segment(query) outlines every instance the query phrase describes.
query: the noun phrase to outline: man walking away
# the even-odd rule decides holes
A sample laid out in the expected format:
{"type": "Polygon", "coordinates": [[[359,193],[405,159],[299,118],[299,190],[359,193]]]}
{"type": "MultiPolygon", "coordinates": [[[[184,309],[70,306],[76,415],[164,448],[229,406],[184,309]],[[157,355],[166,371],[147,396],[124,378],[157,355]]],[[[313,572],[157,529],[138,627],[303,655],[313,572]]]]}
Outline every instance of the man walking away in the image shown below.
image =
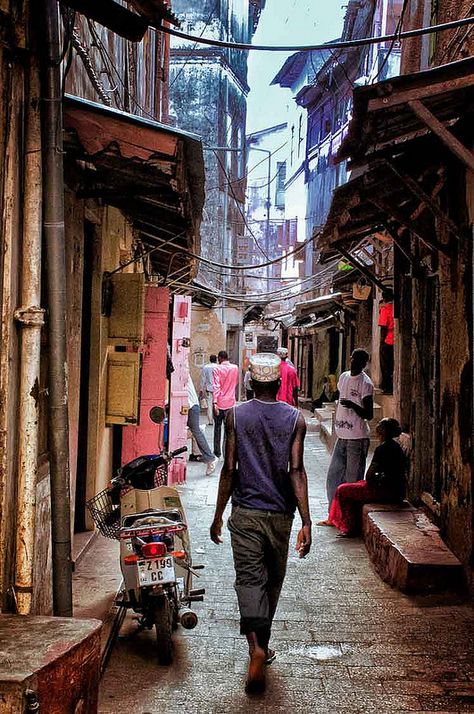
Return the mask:
{"type": "MultiPolygon", "coordinates": [[[[373,419],[373,382],[363,370],[369,360],[369,355],[365,350],[358,348],[352,352],[350,364],[350,371],[346,371],[341,374],[338,382],[339,398],[336,410],[335,421],[335,430],[337,438],[327,476],[326,486],[329,509],[338,486],[343,483],[351,483],[364,479],[367,452],[369,447],[369,427],[367,420],[373,419]]],[[[318,523],[318,525],[331,525],[330,521],[326,520],[318,523]]]]}
{"type": "Polygon", "coordinates": [[[187,425],[196,441],[202,456],[203,461],[207,464],[206,475],[210,475],[215,471],[216,459],[212,453],[210,447],[204,434],[200,427],[200,409],[198,397],[191,377],[189,375],[188,380],[188,414],[187,425]]]}
{"type": "Polygon", "coordinates": [[[206,399],[207,405],[207,415],[208,425],[213,425],[213,373],[217,366],[217,357],[215,354],[211,354],[209,358],[209,363],[205,364],[202,369],[200,384],[200,397],[206,399]]]}
{"type": "Polygon", "coordinates": [[[276,654],[268,648],[273,620],[286,570],[289,542],[295,508],[299,511],[303,525],[297,535],[296,549],[301,559],[311,550],[311,525],[308,501],[307,479],[303,459],[304,442],[306,427],[304,418],[295,407],[275,400],[280,384],[280,359],[274,355],[259,353],[250,358],[255,399],[237,406],[228,412],[226,419],[226,440],[224,465],[221,472],[215,515],[210,531],[211,540],[218,545],[221,541],[223,514],[228,500],[232,495],[232,513],[228,522],[236,576],[235,584],[240,612],[240,632],[247,637],[250,659],[245,691],[252,694],[263,691],[265,687],[265,665],[272,662],[276,654]]]}
{"type": "Polygon", "coordinates": [[[277,395],[277,401],[283,401],[293,406],[298,406],[298,395],[300,383],[296,370],[288,358],[288,352],[287,348],[281,347],[277,349],[277,354],[281,360],[281,385],[277,395]]]}
{"type": "Polygon", "coordinates": [[[222,427],[227,411],[235,405],[236,401],[236,389],[239,382],[239,369],[237,365],[230,363],[227,352],[223,350],[218,353],[218,365],[213,372],[213,394],[214,416],[214,454],[219,459],[221,455],[221,441],[222,427]]]}

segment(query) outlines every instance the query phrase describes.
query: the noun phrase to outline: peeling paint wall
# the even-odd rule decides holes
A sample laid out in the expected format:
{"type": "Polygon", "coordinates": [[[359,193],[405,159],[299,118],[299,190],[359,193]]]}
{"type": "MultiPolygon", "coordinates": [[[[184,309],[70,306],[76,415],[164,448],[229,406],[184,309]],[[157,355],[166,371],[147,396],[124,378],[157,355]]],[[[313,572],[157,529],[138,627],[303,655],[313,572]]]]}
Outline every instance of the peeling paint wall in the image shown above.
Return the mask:
{"type": "MultiPolygon", "coordinates": [[[[401,72],[406,74],[467,57],[474,55],[474,37],[472,32],[466,32],[466,27],[417,38],[412,38],[404,41],[403,46],[401,72]]],[[[413,29],[455,20],[460,18],[469,16],[472,5],[471,0],[443,0],[434,4],[429,0],[411,0],[405,17],[404,30],[413,29]],[[436,11],[432,10],[436,5],[436,11]]]]}
{"type": "Polygon", "coordinates": [[[22,183],[23,147],[21,140],[25,132],[24,102],[27,89],[24,63],[22,58],[26,45],[25,28],[24,23],[29,11],[29,2],[20,4],[7,0],[2,1],[2,38],[6,42],[0,42],[0,153],[1,159],[0,186],[0,204],[2,208],[0,220],[0,299],[1,303],[0,348],[0,609],[11,607],[12,601],[10,589],[13,581],[14,558],[15,508],[17,461],[18,363],[18,331],[13,319],[13,313],[20,304],[20,287],[19,282],[23,187],[22,183]]]}
{"type": "MultiPolygon", "coordinates": [[[[473,468],[473,268],[472,241],[461,238],[452,242],[449,257],[437,252],[432,259],[432,276],[413,279],[410,287],[405,277],[401,278],[402,295],[411,296],[411,310],[402,309],[400,324],[403,339],[402,352],[410,361],[411,370],[400,367],[400,391],[402,398],[402,418],[406,417],[408,404],[403,390],[411,397],[411,430],[414,437],[410,488],[412,496],[416,498],[425,493],[440,523],[446,542],[463,563],[473,588],[473,468]],[[407,341],[407,330],[412,336],[411,347],[407,341]]],[[[461,59],[474,52],[473,35],[461,28],[426,38],[403,43],[402,72],[407,73],[461,59]]],[[[472,237],[474,221],[474,181],[458,159],[449,156],[446,162],[447,180],[442,198],[444,211],[472,237]]],[[[467,0],[445,0],[437,4],[437,13],[432,15],[432,4],[427,0],[411,0],[405,28],[450,21],[468,15],[472,4],[467,0]]],[[[443,226],[438,223],[435,230],[438,240],[447,243],[449,238],[443,226]]]]}
{"type": "Polygon", "coordinates": [[[221,350],[226,348],[226,336],[225,329],[218,315],[216,310],[207,308],[201,305],[194,305],[192,309],[191,328],[190,367],[190,373],[197,391],[199,390],[202,368],[204,364],[208,363],[210,354],[217,354],[221,350]]]}

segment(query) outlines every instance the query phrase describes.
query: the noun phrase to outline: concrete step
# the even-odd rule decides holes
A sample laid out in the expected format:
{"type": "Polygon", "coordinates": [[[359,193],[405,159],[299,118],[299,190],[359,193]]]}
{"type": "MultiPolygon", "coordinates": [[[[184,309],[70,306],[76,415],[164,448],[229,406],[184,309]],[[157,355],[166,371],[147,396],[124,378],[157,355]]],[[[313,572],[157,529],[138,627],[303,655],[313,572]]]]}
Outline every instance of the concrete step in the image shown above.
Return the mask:
{"type": "Polygon", "coordinates": [[[394,418],[396,417],[395,410],[395,400],[393,395],[385,394],[379,389],[375,389],[374,399],[380,406],[382,410],[382,415],[380,418],[390,417],[394,418]]]}
{"type": "Polygon", "coordinates": [[[365,544],[375,568],[384,581],[404,592],[429,592],[462,587],[464,583],[464,575],[462,565],[441,539],[438,528],[430,521],[423,511],[414,508],[405,502],[402,506],[378,504],[366,504],[363,508],[363,527],[365,544]]]}
{"type": "Polygon", "coordinates": [[[332,453],[336,439],[336,437],[332,419],[330,420],[320,422],[320,437],[324,444],[325,443],[330,453],[332,453]]]}
{"type": "Polygon", "coordinates": [[[0,614],[0,711],[4,714],[18,714],[28,711],[62,714],[77,712],[89,713],[97,712],[97,703],[99,680],[101,622],[97,620],[59,617],[0,614]]]}
{"type": "Polygon", "coordinates": [[[323,408],[319,408],[314,410],[314,415],[318,421],[322,422],[324,421],[331,420],[334,412],[331,410],[323,408]]]}
{"type": "Polygon", "coordinates": [[[310,418],[306,418],[307,432],[318,433],[320,432],[320,421],[318,421],[318,419],[311,416],[310,418]]]}
{"type": "Polygon", "coordinates": [[[374,403],[373,408],[373,419],[369,422],[370,434],[370,438],[376,438],[376,427],[379,422],[383,416],[382,411],[382,407],[378,403],[374,403]]]}
{"type": "Polygon", "coordinates": [[[102,621],[101,636],[101,652],[102,670],[105,665],[112,645],[126,612],[124,608],[119,608],[115,603],[116,598],[121,589],[122,579],[119,562],[119,545],[117,541],[98,536],[92,543],[87,551],[76,566],[73,577],[73,607],[74,617],[82,619],[93,618],[102,621]]]}

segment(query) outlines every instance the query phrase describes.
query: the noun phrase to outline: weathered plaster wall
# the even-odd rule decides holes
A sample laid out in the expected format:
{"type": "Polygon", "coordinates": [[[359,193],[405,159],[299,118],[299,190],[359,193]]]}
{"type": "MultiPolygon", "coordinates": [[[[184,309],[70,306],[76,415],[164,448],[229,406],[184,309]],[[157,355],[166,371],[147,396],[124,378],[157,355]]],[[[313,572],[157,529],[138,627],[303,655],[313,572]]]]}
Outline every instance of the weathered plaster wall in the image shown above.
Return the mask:
{"type": "MultiPolygon", "coordinates": [[[[441,502],[441,514],[448,542],[458,557],[466,564],[471,563],[470,575],[472,575],[474,535],[473,530],[474,465],[473,440],[473,280],[472,242],[460,240],[452,259],[440,256],[440,417],[439,424],[442,455],[440,473],[442,493],[441,502]]],[[[457,163],[454,176],[450,176],[452,206],[458,205],[456,213],[460,224],[465,217],[464,194],[467,199],[469,231],[471,235],[474,223],[474,189],[472,175],[468,179],[467,192],[464,188],[464,172],[457,163]]],[[[448,240],[449,236],[440,232],[444,240],[448,240]]]]}
{"type": "MultiPolygon", "coordinates": [[[[441,32],[436,35],[427,36],[405,40],[403,46],[401,73],[406,74],[466,57],[474,55],[474,38],[472,33],[466,32],[465,28],[458,28],[453,30],[441,32]]],[[[437,14],[432,16],[431,11],[432,4],[431,0],[411,0],[405,20],[404,30],[412,29],[450,21],[469,16],[472,4],[470,0],[443,0],[437,3],[437,14]]]]}
{"type": "MultiPolygon", "coordinates": [[[[201,254],[226,265],[235,261],[238,237],[243,235],[243,185],[239,180],[244,174],[247,79],[247,53],[192,47],[175,37],[172,42],[170,65],[170,113],[177,126],[201,135],[205,146],[206,198],[201,233],[201,254]],[[216,152],[209,148],[219,146],[240,150],[231,152],[223,151],[216,152]]],[[[205,29],[206,36],[237,41],[248,41],[249,6],[247,0],[236,3],[223,2],[215,3],[205,1],[197,4],[186,0],[178,0],[172,7],[187,30],[198,34],[205,29]]],[[[223,287],[223,276],[201,264],[198,278],[220,291],[223,287]]],[[[237,287],[234,278],[226,277],[226,290],[233,290],[237,287]]]]}
{"type": "Polygon", "coordinates": [[[218,315],[216,310],[207,308],[201,305],[194,305],[192,309],[191,328],[190,371],[196,389],[199,390],[199,386],[201,377],[202,366],[209,361],[210,354],[217,354],[220,350],[225,349],[226,341],[226,336],[225,329],[218,315]]]}
{"type": "MultiPolygon", "coordinates": [[[[12,606],[8,593],[13,583],[14,556],[15,510],[17,453],[18,353],[18,332],[13,319],[13,312],[20,305],[19,282],[21,231],[22,176],[23,156],[20,138],[24,132],[24,98],[25,86],[24,67],[17,53],[8,53],[2,44],[0,48],[0,94],[1,98],[0,123],[0,150],[2,158],[2,169],[0,177],[0,198],[2,209],[0,228],[1,248],[0,252],[1,340],[0,363],[0,586],[0,607],[12,606]]],[[[17,26],[18,36],[22,35],[21,28],[17,26]]]]}
{"type": "Polygon", "coordinates": [[[68,188],[65,193],[66,258],[66,287],[68,311],[67,334],[68,388],[69,440],[70,469],[71,483],[71,507],[72,525],[74,522],[74,507],[78,446],[78,432],[81,365],[82,302],[83,284],[84,250],[84,209],[82,200],[76,200],[74,193],[68,188]]]}

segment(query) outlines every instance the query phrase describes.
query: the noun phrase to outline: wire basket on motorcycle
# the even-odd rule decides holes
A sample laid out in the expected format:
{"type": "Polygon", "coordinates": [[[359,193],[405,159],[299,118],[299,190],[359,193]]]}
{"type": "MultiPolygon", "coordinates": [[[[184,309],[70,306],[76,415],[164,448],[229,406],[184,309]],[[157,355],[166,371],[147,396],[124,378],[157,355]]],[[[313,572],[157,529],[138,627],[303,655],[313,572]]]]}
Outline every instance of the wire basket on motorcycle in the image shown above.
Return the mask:
{"type": "Polygon", "coordinates": [[[134,489],[149,490],[167,485],[168,465],[172,458],[186,451],[186,446],[168,454],[164,453],[141,456],[129,462],[119,469],[118,475],[112,481],[110,487],[100,492],[85,503],[100,533],[106,537],[116,540],[119,536],[121,512],[120,507],[120,497],[124,490],[134,489]]]}

